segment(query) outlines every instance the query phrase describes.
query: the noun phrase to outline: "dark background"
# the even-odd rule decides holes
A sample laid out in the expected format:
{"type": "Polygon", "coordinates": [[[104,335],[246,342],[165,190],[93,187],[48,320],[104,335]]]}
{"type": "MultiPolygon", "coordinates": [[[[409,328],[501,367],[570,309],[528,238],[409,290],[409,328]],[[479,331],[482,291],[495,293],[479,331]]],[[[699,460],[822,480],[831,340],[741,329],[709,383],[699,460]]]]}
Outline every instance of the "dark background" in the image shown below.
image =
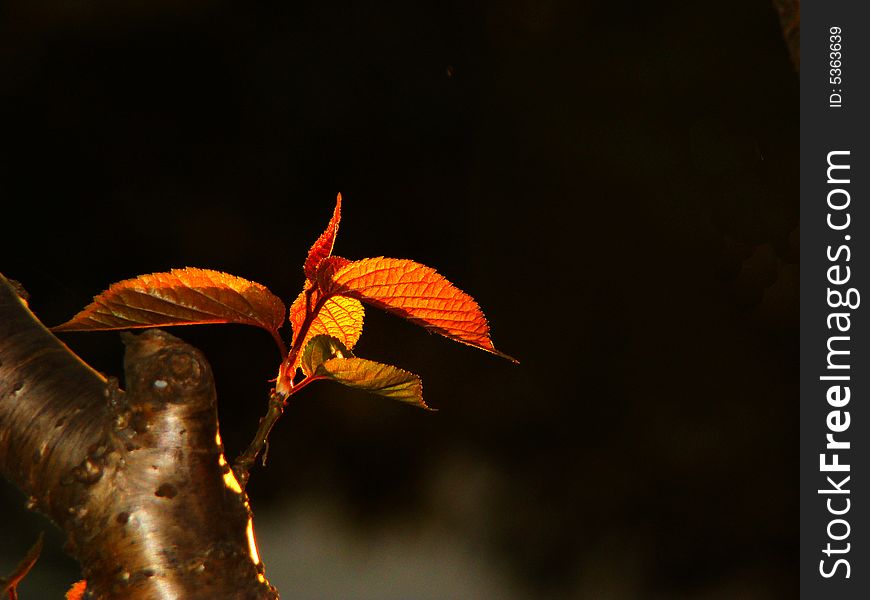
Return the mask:
{"type": "MultiPolygon", "coordinates": [[[[287,598],[776,598],[797,596],[797,407],[798,83],[771,3],[557,1],[356,3],[316,2],[279,6],[207,1],[71,2],[49,0],[0,4],[0,270],[28,288],[35,313],[49,325],[66,320],[112,281],[186,265],[218,269],[261,282],[289,301],[299,292],[304,254],[328,221],[337,191],[346,201],[335,253],[352,259],[382,255],[410,258],[434,267],[481,302],[498,347],[522,360],[520,367],[433,335],[369,308],[357,354],[420,373],[433,414],[322,383],[298,395],[273,435],[267,468],[254,471],[250,490],[268,574],[287,598]]],[[[279,360],[266,333],[236,325],[175,329],[175,333],[206,351],[216,373],[224,442],[232,457],[250,440],[279,360]]],[[[3,483],[0,566],[10,569],[48,522],[25,511],[23,495],[3,483]]],[[[56,531],[22,598],[59,597],[78,574],[56,531]]],[[[121,374],[122,348],[117,333],[65,334],[64,341],[106,374],[121,374]]]]}

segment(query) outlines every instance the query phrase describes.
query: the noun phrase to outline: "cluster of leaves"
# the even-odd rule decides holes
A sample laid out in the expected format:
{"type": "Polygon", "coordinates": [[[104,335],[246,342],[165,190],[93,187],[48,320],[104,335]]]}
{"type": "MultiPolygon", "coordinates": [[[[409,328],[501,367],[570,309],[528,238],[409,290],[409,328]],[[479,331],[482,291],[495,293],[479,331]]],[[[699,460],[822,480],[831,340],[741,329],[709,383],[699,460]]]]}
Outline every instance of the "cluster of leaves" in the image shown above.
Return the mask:
{"type": "Polygon", "coordinates": [[[105,330],[214,323],[238,323],[259,326],[270,333],[284,356],[276,380],[275,391],[283,400],[314,380],[328,380],[426,408],[419,376],[396,367],[356,357],[352,351],[362,332],[365,304],[390,312],[435,333],[514,361],[496,349],[490,338],[488,323],[475,300],[432,269],[410,260],[379,257],[352,261],[332,254],[341,217],[341,197],[339,193],[330,223],[310,249],[304,264],[304,288],[287,311],[283,302],[263,285],[214,270],[187,268],[141,276],[113,284],[71,320],[53,329],[57,331],[105,330]],[[286,314],[292,330],[288,352],[280,333],[286,314]]]}

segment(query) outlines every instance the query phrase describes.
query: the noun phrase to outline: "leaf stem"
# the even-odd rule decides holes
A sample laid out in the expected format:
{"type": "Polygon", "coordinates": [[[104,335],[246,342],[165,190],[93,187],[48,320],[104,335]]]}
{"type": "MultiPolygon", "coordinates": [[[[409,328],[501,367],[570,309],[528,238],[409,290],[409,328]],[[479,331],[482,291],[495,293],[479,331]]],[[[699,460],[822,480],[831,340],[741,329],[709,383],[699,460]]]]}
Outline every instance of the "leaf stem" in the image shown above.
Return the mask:
{"type": "Polygon", "coordinates": [[[287,355],[287,351],[286,346],[283,340],[277,330],[271,330],[270,332],[272,336],[278,347],[281,357],[287,355]]]}
{"type": "Polygon", "coordinates": [[[312,296],[317,289],[315,286],[306,291],[306,316],[298,332],[294,337],[297,342],[291,349],[287,357],[284,361],[290,371],[288,375],[292,380],[295,376],[295,368],[299,353],[303,350],[303,344],[314,319],[330,296],[323,294],[318,298],[312,309],[311,302],[312,296]]]}
{"type": "Polygon", "coordinates": [[[317,376],[309,375],[304,378],[299,384],[294,387],[293,392],[294,394],[303,389],[315,381],[320,380],[325,378],[321,376],[317,376]]]}
{"type": "MultiPolygon", "coordinates": [[[[309,375],[297,386],[291,387],[286,395],[278,392],[274,388],[270,391],[267,412],[260,420],[256,434],[246,450],[234,461],[232,469],[243,491],[250,476],[250,469],[255,463],[258,456],[268,444],[268,436],[283,413],[288,398],[318,378],[309,375]]],[[[306,316],[296,338],[300,342],[291,348],[282,364],[288,364],[292,369],[295,364],[303,342],[316,316],[328,297],[324,296],[316,301],[312,309],[311,298],[316,288],[312,287],[307,293],[306,302],[306,316]]],[[[283,343],[276,331],[272,333],[282,350],[282,356],[285,352],[283,343]]],[[[290,373],[291,383],[295,373],[290,373]]],[[[283,373],[283,368],[279,373],[279,379],[283,373]]]]}

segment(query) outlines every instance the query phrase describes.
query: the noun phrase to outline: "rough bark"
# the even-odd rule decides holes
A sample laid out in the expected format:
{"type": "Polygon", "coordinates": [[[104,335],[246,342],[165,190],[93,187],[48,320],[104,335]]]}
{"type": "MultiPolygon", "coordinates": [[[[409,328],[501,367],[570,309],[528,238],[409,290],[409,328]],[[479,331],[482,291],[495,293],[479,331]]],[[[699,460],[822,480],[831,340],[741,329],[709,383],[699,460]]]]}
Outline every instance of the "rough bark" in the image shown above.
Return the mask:
{"type": "Polygon", "coordinates": [[[124,336],[127,392],[89,367],[40,324],[8,281],[0,274],[0,472],[28,495],[28,506],[47,515],[68,534],[67,550],[80,561],[91,598],[158,599],[271,599],[279,596],[266,580],[254,541],[249,504],[224,458],[218,430],[214,385],[210,367],[200,352],[176,338],[159,330],[124,336]]]}

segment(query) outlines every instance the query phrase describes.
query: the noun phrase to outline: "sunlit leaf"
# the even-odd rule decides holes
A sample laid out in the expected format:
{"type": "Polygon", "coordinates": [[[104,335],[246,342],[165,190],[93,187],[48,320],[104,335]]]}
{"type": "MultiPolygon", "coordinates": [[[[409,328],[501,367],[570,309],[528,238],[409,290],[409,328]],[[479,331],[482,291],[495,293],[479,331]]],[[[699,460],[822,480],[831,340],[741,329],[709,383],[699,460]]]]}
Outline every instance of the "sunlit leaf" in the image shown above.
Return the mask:
{"type": "Polygon", "coordinates": [[[65,596],[66,600],[83,600],[86,589],[86,580],[80,580],[72,585],[72,586],[67,592],[65,596]]]}
{"type": "Polygon", "coordinates": [[[346,386],[391,398],[415,405],[425,409],[430,410],[423,400],[422,391],[422,382],[418,376],[393,366],[353,357],[354,358],[333,358],[326,360],[319,365],[314,372],[314,377],[330,379],[346,386]]]}
{"type": "MultiPolygon", "coordinates": [[[[307,292],[303,291],[292,304],[289,313],[289,317],[293,330],[293,345],[300,343],[304,346],[311,337],[322,334],[330,335],[338,339],[348,348],[352,349],[362,333],[364,318],[364,308],[358,300],[352,298],[337,296],[327,298],[313,320],[306,335],[306,339],[301,341],[296,338],[300,332],[306,314],[307,292]]],[[[313,308],[321,296],[316,289],[312,294],[311,303],[313,308]]]]}
{"type": "Polygon", "coordinates": [[[473,298],[455,286],[433,269],[410,260],[379,257],[350,262],[335,270],[321,270],[318,274],[318,284],[326,295],[339,295],[354,298],[402,317],[433,332],[463,343],[479,348],[516,362],[513,358],[497,350],[490,338],[488,324],[480,308],[473,298]]]}
{"type": "Polygon", "coordinates": [[[349,358],[354,357],[353,353],[347,348],[337,339],[328,335],[318,335],[311,338],[304,349],[301,360],[301,365],[304,372],[308,375],[313,374],[322,363],[333,358],[349,358]]]}
{"type": "Polygon", "coordinates": [[[331,256],[322,260],[317,270],[317,280],[322,280],[326,281],[331,280],[337,271],[350,264],[352,262],[345,258],[338,256],[331,256]]]}
{"type": "Polygon", "coordinates": [[[162,273],[149,274],[116,283],[97,296],[91,304],[69,321],[53,329],[60,331],[104,330],[213,323],[237,323],[259,326],[275,334],[284,320],[285,308],[283,302],[262,285],[233,275],[207,269],[185,268],[162,273]]]}
{"type": "Polygon", "coordinates": [[[322,260],[330,256],[332,251],[338,230],[341,217],[341,194],[338,194],[334,211],[325,231],[321,235],[315,242],[310,249],[304,265],[304,271],[305,275],[308,280],[314,280],[317,270],[317,268],[322,260]]]}

